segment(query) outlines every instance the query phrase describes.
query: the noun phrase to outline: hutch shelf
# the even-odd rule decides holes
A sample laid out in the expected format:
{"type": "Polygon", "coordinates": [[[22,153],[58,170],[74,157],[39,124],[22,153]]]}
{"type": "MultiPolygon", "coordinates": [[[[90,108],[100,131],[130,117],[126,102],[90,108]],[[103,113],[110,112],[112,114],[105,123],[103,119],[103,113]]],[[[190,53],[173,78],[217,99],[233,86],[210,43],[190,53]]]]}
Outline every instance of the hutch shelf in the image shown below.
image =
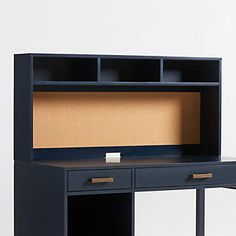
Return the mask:
{"type": "Polygon", "coordinates": [[[236,161],[221,157],[221,58],[196,58],[174,57],[91,55],[39,54],[17,54],[14,58],[14,148],[15,170],[15,236],[76,236],[80,235],[117,236],[134,236],[135,192],[181,189],[196,189],[197,204],[196,221],[196,236],[204,236],[204,218],[205,188],[220,187],[234,188],[236,184],[236,161]],[[111,152],[121,152],[121,163],[106,163],[104,157],[111,152]]]}

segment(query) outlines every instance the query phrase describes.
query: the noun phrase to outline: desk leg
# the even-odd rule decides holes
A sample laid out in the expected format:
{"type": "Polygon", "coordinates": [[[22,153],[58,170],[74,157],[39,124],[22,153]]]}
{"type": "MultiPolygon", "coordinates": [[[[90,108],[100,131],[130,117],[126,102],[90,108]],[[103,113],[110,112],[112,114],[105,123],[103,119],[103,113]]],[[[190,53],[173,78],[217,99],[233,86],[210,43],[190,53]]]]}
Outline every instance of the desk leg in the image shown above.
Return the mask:
{"type": "Polygon", "coordinates": [[[132,231],[131,236],[135,236],[135,194],[133,191],[132,196],[132,221],[131,219],[132,223],[132,231]]]}
{"type": "Polygon", "coordinates": [[[197,189],[196,192],[196,236],[204,236],[205,234],[205,189],[197,189]]]}

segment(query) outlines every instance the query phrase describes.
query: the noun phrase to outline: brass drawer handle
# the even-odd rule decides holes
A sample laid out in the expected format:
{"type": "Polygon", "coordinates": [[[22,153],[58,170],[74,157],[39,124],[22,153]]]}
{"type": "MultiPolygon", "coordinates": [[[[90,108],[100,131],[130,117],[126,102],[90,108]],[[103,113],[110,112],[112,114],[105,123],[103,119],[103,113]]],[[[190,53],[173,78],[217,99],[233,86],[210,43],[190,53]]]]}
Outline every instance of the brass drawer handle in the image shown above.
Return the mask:
{"type": "Polygon", "coordinates": [[[193,174],[190,176],[194,179],[209,179],[213,178],[213,174],[211,173],[204,173],[200,174],[193,174]]]}
{"type": "Polygon", "coordinates": [[[106,177],[108,178],[91,178],[90,181],[92,184],[101,183],[113,183],[114,182],[114,178],[110,177],[106,177]]]}

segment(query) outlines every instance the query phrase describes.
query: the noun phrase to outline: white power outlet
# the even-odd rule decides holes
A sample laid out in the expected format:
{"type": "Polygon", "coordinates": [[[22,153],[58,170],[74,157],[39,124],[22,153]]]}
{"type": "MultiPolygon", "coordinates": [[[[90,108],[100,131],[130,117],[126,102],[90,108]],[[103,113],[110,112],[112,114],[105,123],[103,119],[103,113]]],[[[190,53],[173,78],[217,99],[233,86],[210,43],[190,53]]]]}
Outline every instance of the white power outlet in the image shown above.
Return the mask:
{"type": "Polygon", "coordinates": [[[106,153],[106,158],[105,156],[106,162],[107,163],[120,163],[121,157],[121,156],[120,152],[115,152],[111,153],[106,153]]]}

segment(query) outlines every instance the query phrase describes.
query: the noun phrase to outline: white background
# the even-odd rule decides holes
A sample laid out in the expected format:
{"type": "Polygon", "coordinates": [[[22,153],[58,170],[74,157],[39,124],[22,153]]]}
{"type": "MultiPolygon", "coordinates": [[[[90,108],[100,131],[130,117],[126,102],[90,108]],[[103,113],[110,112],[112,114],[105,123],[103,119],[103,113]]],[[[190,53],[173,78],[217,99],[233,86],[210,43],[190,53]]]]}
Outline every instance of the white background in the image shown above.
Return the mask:
{"type": "MultiPolygon", "coordinates": [[[[0,192],[0,236],[13,236],[13,160],[13,53],[30,52],[116,54],[191,56],[215,56],[223,58],[223,88],[222,155],[236,156],[236,114],[235,110],[236,92],[235,64],[236,46],[236,27],[235,0],[223,0],[119,0],[115,1],[111,0],[69,0],[65,1],[55,0],[0,0],[0,79],[1,83],[0,102],[0,192]]],[[[154,235],[194,235],[194,196],[194,191],[177,191],[179,192],[143,193],[137,194],[136,236],[154,235]]],[[[207,190],[207,236],[219,236],[236,235],[236,230],[234,226],[236,222],[236,192],[229,190],[219,190],[207,190]]]]}

